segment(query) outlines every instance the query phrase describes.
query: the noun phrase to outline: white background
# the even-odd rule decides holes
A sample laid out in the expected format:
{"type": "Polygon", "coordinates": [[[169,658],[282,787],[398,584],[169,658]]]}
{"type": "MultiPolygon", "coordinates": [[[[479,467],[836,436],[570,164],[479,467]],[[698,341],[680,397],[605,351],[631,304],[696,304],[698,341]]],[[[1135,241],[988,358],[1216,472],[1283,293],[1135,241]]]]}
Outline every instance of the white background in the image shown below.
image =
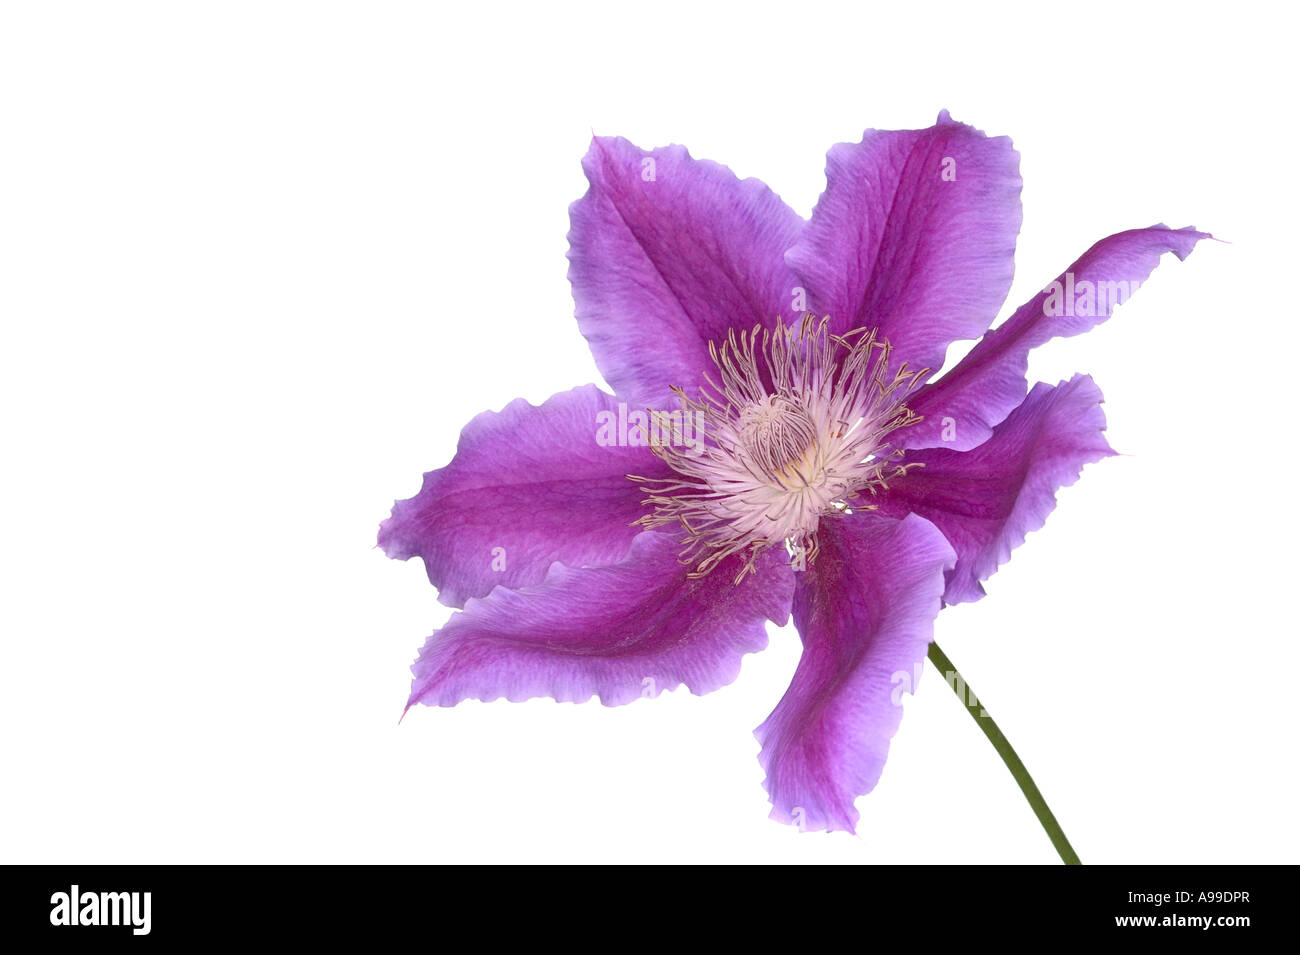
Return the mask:
{"type": "Polygon", "coordinates": [[[586,189],[579,162],[593,130],[650,146],[674,142],[764,180],[805,216],[822,190],[824,150],[864,129],[929,126],[939,110],[1015,141],[1022,155],[1024,222],[1008,314],[1102,235],[1159,221],[1208,229],[1232,243],[1203,243],[1184,264],[1170,258],[1107,326],[1035,353],[1032,380],[1091,372],[1106,393],[1111,444],[1127,454],[1090,467],[977,603],[943,612],[936,635],[1024,757],[1085,862],[1296,862],[1296,401],[1294,25],[1274,21],[1267,5],[1025,5],[598,3],[588,5],[210,4],[5,4],[0,22],[0,387],[3,393],[0,862],[475,861],[1054,862],[1054,852],[996,756],[942,681],[923,679],[856,836],[800,833],[769,821],[752,731],[776,703],[797,664],[798,638],[788,627],[724,690],[700,699],[681,692],[617,709],[540,701],[415,710],[398,726],[416,648],[446,618],[418,562],[390,562],[372,545],[379,520],[452,455],[460,426],[478,412],[599,378],[574,322],[565,272],[567,205],[586,189]]]}

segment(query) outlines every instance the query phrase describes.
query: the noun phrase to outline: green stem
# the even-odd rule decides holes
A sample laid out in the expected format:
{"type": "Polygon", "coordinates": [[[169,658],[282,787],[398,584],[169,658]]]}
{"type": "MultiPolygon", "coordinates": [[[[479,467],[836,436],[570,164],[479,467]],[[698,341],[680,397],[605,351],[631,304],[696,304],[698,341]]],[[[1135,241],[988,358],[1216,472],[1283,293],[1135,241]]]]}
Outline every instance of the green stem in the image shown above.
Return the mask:
{"type": "Polygon", "coordinates": [[[991,717],[983,708],[975,695],[937,643],[930,643],[927,657],[942,673],[945,679],[965,705],[968,711],[1000,756],[1020,788],[1064,863],[1068,865],[1080,865],[1080,861],[1032,778],[1013,748],[991,717]]]}

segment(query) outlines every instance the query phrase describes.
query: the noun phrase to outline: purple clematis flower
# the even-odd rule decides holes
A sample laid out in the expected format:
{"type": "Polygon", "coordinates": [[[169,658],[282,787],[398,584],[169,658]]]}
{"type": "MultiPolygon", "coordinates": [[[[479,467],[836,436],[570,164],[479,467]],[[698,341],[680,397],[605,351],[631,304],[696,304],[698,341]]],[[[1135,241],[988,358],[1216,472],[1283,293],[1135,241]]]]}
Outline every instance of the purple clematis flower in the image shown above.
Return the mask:
{"type": "Polygon", "coordinates": [[[682,685],[702,695],[734,680],[744,655],[766,646],[766,621],[784,624],[792,614],[805,648],[790,688],[757,732],[774,818],[810,829],[854,830],[856,798],[875,787],[901,717],[895,674],[914,672],[924,660],[940,606],[980,599],[982,585],[1053,509],[1057,488],[1074,483],[1084,465],[1109,455],[1101,393],[1089,377],[1027,387],[1027,353],[1052,338],[1078,334],[1106,319],[1169,251],[1184,259],[1205,233],[1159,225],[1105,237],[995,330],[987,331],[1010,287],[1020,217],[1018,155],[1006,137],[990,138],[944,114],[927,130],[866,132],[861,142],[834,146],[827,157],[827,188],[806,222],[764,185],[674,146],[645,151],[620,138],[595,137],[583,164],[591,189],[571,207],[570,270],[578,323],[613,394],[589,385],[555,395],[538,407],[520,400],[468,423],[451,464],[426,474],[419,494],[396,505],[378,540],[390,558],[422,557],[442,602],[462,609],[428,639],[415,666],[409,705],[540,697],[618,705],[682,685]],[[979,338],[978,345],[938,379],[950,342],[979,338]]]}

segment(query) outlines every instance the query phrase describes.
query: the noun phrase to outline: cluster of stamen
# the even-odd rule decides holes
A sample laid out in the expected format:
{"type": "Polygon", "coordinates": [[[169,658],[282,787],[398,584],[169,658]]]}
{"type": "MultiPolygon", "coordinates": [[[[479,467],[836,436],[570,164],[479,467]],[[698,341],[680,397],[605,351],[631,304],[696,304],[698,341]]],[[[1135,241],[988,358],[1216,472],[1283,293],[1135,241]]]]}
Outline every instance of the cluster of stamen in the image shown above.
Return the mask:
{"type": "Polygon", "coordinates": [[[830,334],[827,321],[807,314],[794,325],[730,334],[722,345],[709,345],[719,380],[707,376],[696,398],[674,386],[685,419],[695,422],[694,441],[655,441],[653,451],[673,468],[677,476],[665,479],[632,478],[640,483],[653,510],[636,523],[649,527],[678,523],[686,530],[681,560],[693,566],[691,577],[704,576],[733,554],[742,558],[736,581],[755,571],[755,559],[770,547],[783,543],[796,570],[817,559],[817,529],[822,518],[848,515],[908,468],[886,441],[890,433],[919,421],[903,401],[925,372],[891,367],[889,343],[877,339],[875,330],[858,329],[843,335],[830,334]]]}

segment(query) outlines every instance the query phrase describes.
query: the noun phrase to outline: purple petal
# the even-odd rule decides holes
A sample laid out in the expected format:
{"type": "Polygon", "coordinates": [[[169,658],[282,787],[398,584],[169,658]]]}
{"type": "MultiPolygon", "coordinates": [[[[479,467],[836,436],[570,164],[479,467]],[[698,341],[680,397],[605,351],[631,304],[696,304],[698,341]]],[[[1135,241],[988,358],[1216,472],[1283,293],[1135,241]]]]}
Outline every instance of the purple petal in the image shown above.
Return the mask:
{"type": "Polygon", "coordinates": [[[1108,319],[1115,305],[1125,301],[1157,266],[1163,253],[1172,252],[1182,261],[1199,241],[1210,236],[1188,227],[1176,231],[1160,225],[1118,233],[1096,243],[1060,277],[987,335],[943,377],[916,394],[908,405],[925,420],[891,438],[896,447],[944,447],[965,451],[988,439],[993,427],[1024,399],[1029,351],[1055,337],[1077,335],[1108,319]]]}
{"type": "Polygon", "coordinates": [[[651,477],[669,473],[667,467],[645,447],[626,445],[641,435],[634,426],[619,430],[620,401],[591,384],[552,396],[539,407],[518,398],[499,412],[482,412],[463,429],[456,455],[448,466],[425,474],[422,488],[415,497],[398,502],[380,529],[379,545],[392,558],[422,557],[442,603],[461,607],[467,598],[486,595],[495,586],[516,587],[539,582],[555,560],[578,566],[614,563],[624,557],[639,529],[628,525],[644,513],[644,494],[628,473],[651,477]]]}
{"type": "Polygon", "coordinates": [[[724,165],[692,158],[684,147],[672,146],[646,151],[621,138],[595,137],[583,163],[591,189],[571,206],[569,269],[579,327],[588,340],[601,373],[615,392],[656,408],[678,407],[668,388],[675,385],[694,393],[704,372],[713,368],[708,345],[725,339],[730,329],[747,330],[757,324],[768,326],[779,316],[793,317],[794,280],[782,259],[804,222],[757,179],[738,180],[724,165]]]}
{"type": "Polygon", "coordinates": [[[1012,550],[1024,542],[1027,533],[1041,528],[1054,507],[1057,489],[1075,483],[1084,465],[1113,454],[1102,433],[1106,426],[1101,393],[1090,377],[1081,374],[1057,386],[1037,384],[1020,407],[994,428],[990,439],[971,451],[961,452],[940,448],[910,452],[902,460],[923,465],[892,481],[880,497],[881,511],[898,516],[909,512],[923,516],[942,531],[957,553],[956,566],[949,574],[943,599],[950,604],[977,600],[985,594],[981,584],[1009,559],[1012,550]]]}
{"type": "Polygon", "coordinates": [[[948,345],[954,340],[976,338],[988,328],[1010,288],[1014,267],[1014,249],[1021,222],[1019,158],[1007,137],[991,138],[969,126],[953,122],[945,111],[932,128],[912,131],[867,131],[860,143],[835,145],[827,155],[827,186],[806,229],[785,258],[808,290],[811,311],[831,317],[833,332],[873,326],[894,346],[896,358],[917,370],[941,368],[948,345]]]}
{"type": "Polygon", "coordinates": [[[736,584],[727,572],[688,580],[688,568],[678,563],[678,534],[645,531],[635,539],[626,560],[612,567],[575,569],[556,563],[541,584],[514,591],[499,587],[483,600],[473,599],[427,642],[413,670],[415,677],[409,704],[451,706],[464,699],[517,701],[548,696],[558,701],[581,702],[596,694],[604,705],[619,705],[683,685],[700,695],[730,683],[738,675],[743,655],[766,647],[765,619],[783,624],[788,617],[794,577],[782,555],[772,551],[758,563],[757,573],[736,584]]]}
{"type": "Polygon", "coordinates": [[[820,550],[815,563],[797,577],[793,614],[805,648],[789,690],[769,718],[756,730],[775,820],[797,823],[802,829],[854,830],[858,817],[854,799],[875,787],[902,715],[901,692],[913,690],[939,610],[945,569],[952,566],[954,554],[939,530],[914,514],[900,521],[865,512],[850,517],[823,521],[819,533],[820,550]]]}

